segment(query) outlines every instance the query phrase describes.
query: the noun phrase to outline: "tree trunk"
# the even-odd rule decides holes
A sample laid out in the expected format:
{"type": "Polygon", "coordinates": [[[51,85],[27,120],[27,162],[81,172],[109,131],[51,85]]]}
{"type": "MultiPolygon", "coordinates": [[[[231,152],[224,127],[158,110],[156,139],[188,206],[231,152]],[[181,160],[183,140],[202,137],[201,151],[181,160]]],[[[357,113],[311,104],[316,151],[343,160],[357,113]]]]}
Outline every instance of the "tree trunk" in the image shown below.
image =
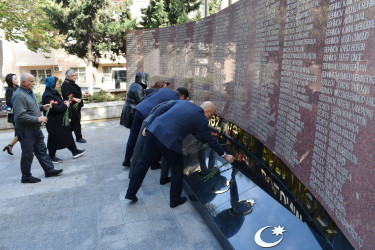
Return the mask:
{"type": "Polygon", "coordinates": [[[5,77],[3,75],[3,42],[0,38],[0,85],[1,83],[0,90],[0,97],[3,97],[5,94],[3,90],[3,87],[2,82],[5,81],[5,77]]]}
{"type": "Polygon", "coordinates": [[[88,56],[87,54],[88,60],[88,66],[86,69],[86,82],[87,80],[89,94],[93,95],[93,80],[94,82],[93,75],[93,58],[92,49],[92,45],[91,40],[88,45],[88,56]]]}

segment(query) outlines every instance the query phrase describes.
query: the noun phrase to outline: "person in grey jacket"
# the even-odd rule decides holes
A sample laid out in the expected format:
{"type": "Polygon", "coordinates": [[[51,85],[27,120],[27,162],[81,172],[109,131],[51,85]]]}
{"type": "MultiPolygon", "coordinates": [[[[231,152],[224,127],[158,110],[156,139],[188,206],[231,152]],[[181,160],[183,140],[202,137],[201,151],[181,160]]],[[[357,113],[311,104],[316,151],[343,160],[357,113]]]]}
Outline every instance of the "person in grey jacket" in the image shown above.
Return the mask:
{"type": "Polygon", "coordinates": [[[34,76],[28,73],[23,73],[20,78],[21,85],[12,96],[12,101],[14,113],[15,125],[15,131],[21,145],[22,152],[21,159],[21,170],[22,174],[21,181],[23,183],[36,183],[41,181],[41,179],[32,176],[31,171],[31,166],[34,153],[37,158],[45,173],[45,177],[51,177],[59,175],[64,170],[60,169],[54,169],[54,166],[47,152],[46,146],[44,142],[44,136],[40,128],[42,122],[47,122],[47,117],[41,115],[41,111],[51,108],[51,104],[39,105],[32,90],[35,84],[34,76]]]}

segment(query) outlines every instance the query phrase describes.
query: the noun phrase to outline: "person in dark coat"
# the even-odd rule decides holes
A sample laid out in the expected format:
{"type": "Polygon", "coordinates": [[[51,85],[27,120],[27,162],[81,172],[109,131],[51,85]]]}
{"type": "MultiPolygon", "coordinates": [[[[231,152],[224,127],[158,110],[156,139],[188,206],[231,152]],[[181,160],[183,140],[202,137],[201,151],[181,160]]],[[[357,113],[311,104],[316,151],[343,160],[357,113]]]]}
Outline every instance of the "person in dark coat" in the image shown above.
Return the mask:
{"type": "Polygon", "coordinates": [[[63,83],[61,89],[61,93],[64,100],[69,100],[69,96],[73,94],[73,96],[70,108],[71,120],[70,124],[72,129],[74,132],[76,139],[76,141],[82,143],[86,143],[86,140],[82,137],[81,128],[81,109],[84,105],[84,103],[82,99],[82,92],[80,87],[75,83],[76,79],[76,73],[73,69],[68,69],[65,74],[66,78],[63,83]],[[78,103],[78,109],[73,108],[74,103],[78,103]]]}
{"type": "Polygon", "coordinates": [[[133,154],[134,149],[139,132],[142,125],[143,120],[148,116],[153,108],[157,105],[166,101],[173,100],[177,100],[181,99],[184,100],[189,97],[189,93],[187,89],[183,87],[179,87],[176,91],[166,88],[162,88],[156,91],[145,97],[143,101],[134,107],[135,112],[134,116],[134,120],[132,124],[127,144],[123,166],[130,166],[130,161],[133,154]]]}
{"type": "MultiPolygon", "coordinates": [[[[11,101],[13,94],[18,88],[19,87],[18,83],[18,79],[16,75],[14,74],[7,74],[5,80],[8,85],[5,96],[6,98],[6,105],[10,107],[12,107],[12,103],[11,101]]],[[[14,139],[11,142],[11,143],[4,147],[3,151],[7,151],[9,153],[7,154],[13,155],[12,150],[12,149],[14,145],[18,140],[18,137],[15,135],[14,139]]],[[[13,124],[13,126],[15,125],[13,112],[9,113],[8,114],[8,122],[13,124]]]]}
{"type": "Polygon", "coordinates": [[[230,163],[234,162],[234,158],[231,154],[226,154],[225,150],[211,133],[208,127],[208,121],[216,111],[215,105],[209,101],[203,103],[200,107],[188,101],[182,100],[177,101],[171,101],[159,107],[151,117],[145,129],[142,133],[146,138],[141,157],[137,164],[131,177],[125,198],[135,202],[138,200],[136,196],[151,163],[161,155],[165,157],[172,173],[171,179],[170,198],[170,207],[175,207],[185,203],[187,197],[181,197],[183,178],[183,169],[184,165],[183,160],[182,143],[184,138],[189,134],[195,132],[199,133],[208,144],[221,156],[230,163]]]}
{"type": "Polygon", "coordinates": [[[46,87],[42,97],[42,104],[53,104],[49,111],[47,116],[48,120],[46,126],[48,133],[47,146],[49,155],[53,163],[60,163],[64,161],[55,156],[58,149],[68,148],[72,153],[74,159],[80,157],[85,151],[77,149],[76,145],[73,138],[72,133],[70,126],[63,126],[63,118],[66,111],[70,105],[69,101],[63,100],[60,94],[57,90],[60,87],[59,84],[58,78],[52,76],[46,78],[45,83],[46,87]]]}
{"type": "Polygon", "coordinates": [[[127,93],[126,102],[122,111],[121,117],[120,120],[120,124],[126,127],[127,128],[131,128],[132,123],[134,118],[134,108],[137,104],[141,102],[145,94],[145,92],[144,92],[147,87],[149,76],[146,72],[137,72],[135,77],[135,81],[131,84],[127,93]]]}

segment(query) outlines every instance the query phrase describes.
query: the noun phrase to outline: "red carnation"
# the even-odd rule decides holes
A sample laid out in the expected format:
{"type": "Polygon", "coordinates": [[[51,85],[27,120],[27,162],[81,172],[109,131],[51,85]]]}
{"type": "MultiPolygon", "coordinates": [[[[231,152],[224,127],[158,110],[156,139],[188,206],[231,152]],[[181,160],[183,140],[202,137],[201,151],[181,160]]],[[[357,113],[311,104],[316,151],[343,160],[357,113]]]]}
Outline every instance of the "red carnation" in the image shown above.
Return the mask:
{"type": "Polygon", "coordinates": [[[241,163],[243,159],[243,155],[241,154],[235,154],[235,160],[236,158],[239,162],[240,163],[241,163]]]}

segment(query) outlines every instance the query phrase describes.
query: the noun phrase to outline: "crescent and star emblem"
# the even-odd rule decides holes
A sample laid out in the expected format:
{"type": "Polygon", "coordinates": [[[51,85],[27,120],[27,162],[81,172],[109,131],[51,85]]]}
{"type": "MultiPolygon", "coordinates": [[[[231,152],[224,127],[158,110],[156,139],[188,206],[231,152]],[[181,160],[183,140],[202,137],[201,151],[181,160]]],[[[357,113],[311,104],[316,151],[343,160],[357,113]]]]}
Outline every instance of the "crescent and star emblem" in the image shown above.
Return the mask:
{"type": "Polygon", "coordinates": [[[283,239],[283,232],[287,232],[283,229],[285,228],[280,226],[276,227],[273,227],[275,228],[271,231],[273,232],[272,234],[276,236],[282,235],[281,236],[281,237],[278,241],[270,243],[266,242],[263,241],[261,237],[262,232],[266,229],[272,227],[270,226],[266,226],[260,229],[259,229],[255,235],[254,239],[257,245],[258,245],[265,248],[270,248],[275,246],[279,244],[283,239]]]}

